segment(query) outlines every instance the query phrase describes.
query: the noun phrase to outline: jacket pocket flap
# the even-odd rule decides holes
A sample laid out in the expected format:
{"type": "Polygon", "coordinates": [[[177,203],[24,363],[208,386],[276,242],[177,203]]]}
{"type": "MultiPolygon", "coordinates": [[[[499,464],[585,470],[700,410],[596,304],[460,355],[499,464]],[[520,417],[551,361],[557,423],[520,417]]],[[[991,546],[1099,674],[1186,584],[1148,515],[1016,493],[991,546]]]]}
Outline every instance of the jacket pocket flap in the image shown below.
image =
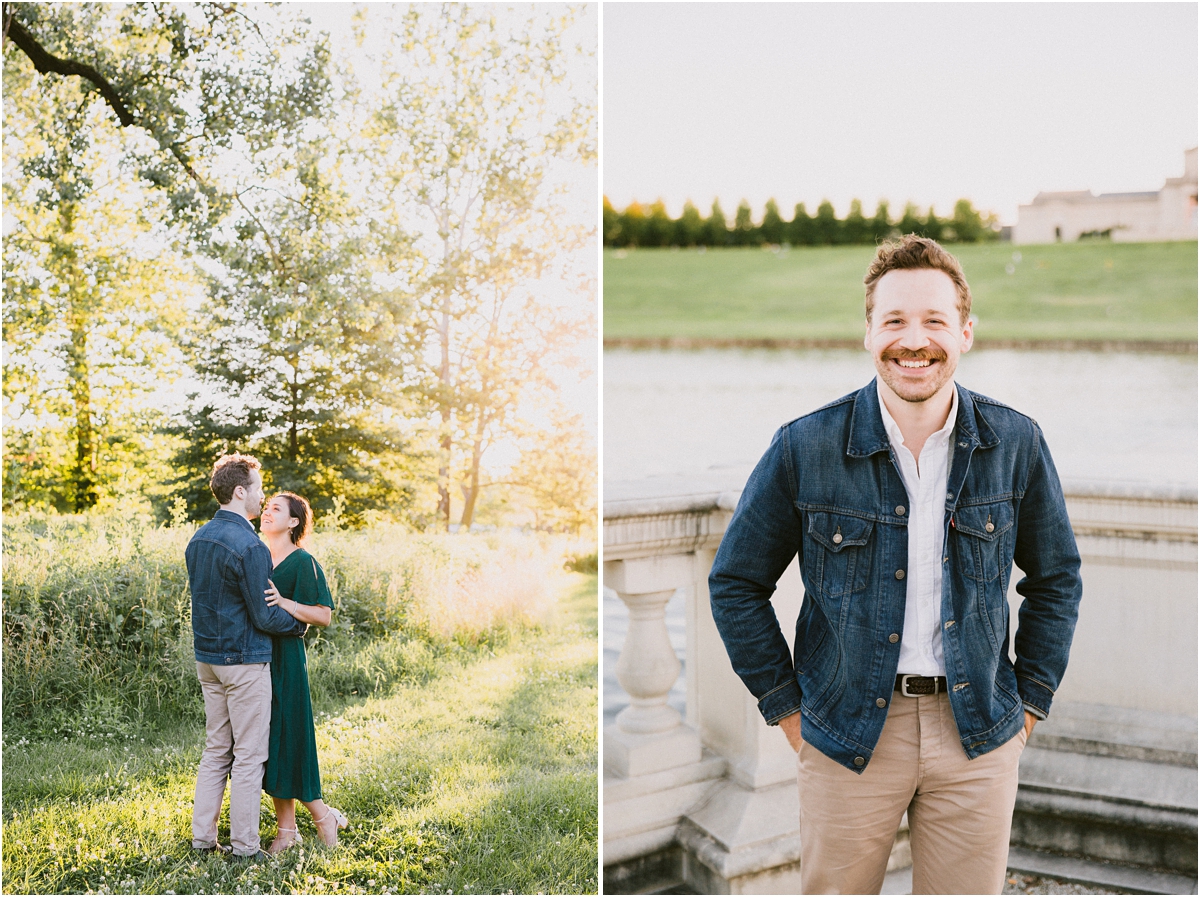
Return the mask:
{"type": "Polygon", "coordinates": [[[996,503],[957,508],[954,513],[954,521],[956,529],[963,533],[987,540],[994,540],[1013,526],[1013,511],[1010,502],[996,503]]]}
{"type": "Polygon", "coordinates": [[[831,552],[837,552],[849,547],[857,547],[867,544],[873,525],[872,521],[856,517],[825,512],[814,512],[809,515],[809,534],[831,552]]]}

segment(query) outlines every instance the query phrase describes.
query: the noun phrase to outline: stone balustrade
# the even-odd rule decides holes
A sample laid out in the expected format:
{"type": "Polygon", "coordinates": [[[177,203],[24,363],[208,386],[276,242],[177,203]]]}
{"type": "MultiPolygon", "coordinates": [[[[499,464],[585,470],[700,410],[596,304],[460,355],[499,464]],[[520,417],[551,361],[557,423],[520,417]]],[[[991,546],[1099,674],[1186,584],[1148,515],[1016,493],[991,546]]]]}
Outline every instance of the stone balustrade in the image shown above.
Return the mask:
{"type": "MultiPolygon", "coordinates": [[[[681,880],[702,893],[799,893],[799,840],[795,758],[782,733],[762,722],[755,700],[732,671],[711,615],[706,581],[713,558],[739,496],[743,470],[606,487],[603,536],[604,583],[629,609],[628,629],[617,666],[618,679],[631,701],[604,730],[604,836],[605,892],[630,893],[681,880]],[[676,590],[684,595],[686,712],[682,718],[666,701],[681,667],[668,638],[663,609],[676,590]]],[[[1091,753],[1176,761],[1167,790],[1185,788],[1190,764],[1191,797],[1180,796],[1173,825],[1194,843],[1197,688],[1197,492],[1090,484],[1067,484],[1067,505],[1083,559],[1084,598],[1068,673],[1057,695],[1054,712],[1033,737],[1054,751],[1099,744],[1091,753]]],[[[795,563],[780,581],[773,603],[789,642],[804,591],[795,563]]],[[[1040,783],[1033,785],[1043,803],[1081,799],[1060,782],[1066,798],[1040,783]]],[[[905,832],[900,831],[892,865],[907,863],[905,832]]],[[[1020,597],[1010,590],[1013,626],[1020,597]]],[[[1128,806],[1133,797],[1116,795],[1112,805],[1128,806]]]]}

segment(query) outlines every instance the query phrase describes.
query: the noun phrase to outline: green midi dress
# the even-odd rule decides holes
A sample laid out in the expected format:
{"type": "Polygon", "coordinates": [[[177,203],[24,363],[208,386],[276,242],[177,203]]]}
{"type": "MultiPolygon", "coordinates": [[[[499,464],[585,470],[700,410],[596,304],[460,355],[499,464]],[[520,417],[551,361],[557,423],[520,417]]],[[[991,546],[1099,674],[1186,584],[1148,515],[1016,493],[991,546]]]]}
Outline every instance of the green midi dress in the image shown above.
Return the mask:
{"type": "MultiPolygon", "coordinates": [[[[272,704],[268,758],[264,775],[263,790],[274,797],[308,802],[322,798],[312,707],[310,697],[304,641],[302,637],[274,635],[271,664],[272,704]]],[[[304,549],[296,549],[275,567],[271,578],[281,596],[301,604],[333,607],[333,601],[322,568],[304,549]]]]}

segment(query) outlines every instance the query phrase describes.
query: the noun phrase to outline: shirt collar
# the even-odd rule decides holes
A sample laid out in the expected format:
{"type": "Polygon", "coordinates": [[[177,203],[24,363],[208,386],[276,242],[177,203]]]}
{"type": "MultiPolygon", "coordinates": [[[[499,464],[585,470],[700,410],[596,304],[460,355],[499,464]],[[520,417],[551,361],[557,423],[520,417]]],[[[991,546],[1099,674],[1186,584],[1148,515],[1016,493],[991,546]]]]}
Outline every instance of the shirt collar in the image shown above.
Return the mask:
{"type": "MultiPolygon", "coordinates": [[[[903,445],[904,441],[903,435],[898,425],[890,414],[883,399],[880,380],[876,377],[876,389],[881,417],[890,442],[896,447],[903,445]]],[[[947,442],[956,424],[959,400],[956,383],[952,393],[952,402],[946,421],[940,429],[930,436],[928,441],[947,442]]]]}
{"type": "Polygon", "coordinates": [[[225,510],[219,508],[214,515],[214,519],[218,519],[229,520],[238,522],[252,532],[255,532],[254,527],[247,518],[235,512],[225,510]]]}

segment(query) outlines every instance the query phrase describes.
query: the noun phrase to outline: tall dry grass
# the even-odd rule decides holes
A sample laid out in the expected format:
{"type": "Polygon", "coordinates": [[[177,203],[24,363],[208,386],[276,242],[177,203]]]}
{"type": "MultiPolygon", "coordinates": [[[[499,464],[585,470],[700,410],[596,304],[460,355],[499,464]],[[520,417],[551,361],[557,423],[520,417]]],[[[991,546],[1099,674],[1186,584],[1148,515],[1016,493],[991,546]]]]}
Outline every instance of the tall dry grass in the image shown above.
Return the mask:
{"type": "MultiPolygon", "coordinates": [[[[4,522],[3,719],[11,734],[97,737],[200,714],[202,709],[195,673],[184,549],[195,527],[157,527],[139,516],[8,514],[4,522]]],[[[420,535],[388,524],[364,530],[318,533],[309,548],[325,568],[336,603],[333,625],[310,634],[310,674],[315,698],[376,692],[399,682],[422,681],[434,675],[447,656],[484,649],[545,618],[561,585],[565,543],[547,536],[511,534],[420,535]]]]}

